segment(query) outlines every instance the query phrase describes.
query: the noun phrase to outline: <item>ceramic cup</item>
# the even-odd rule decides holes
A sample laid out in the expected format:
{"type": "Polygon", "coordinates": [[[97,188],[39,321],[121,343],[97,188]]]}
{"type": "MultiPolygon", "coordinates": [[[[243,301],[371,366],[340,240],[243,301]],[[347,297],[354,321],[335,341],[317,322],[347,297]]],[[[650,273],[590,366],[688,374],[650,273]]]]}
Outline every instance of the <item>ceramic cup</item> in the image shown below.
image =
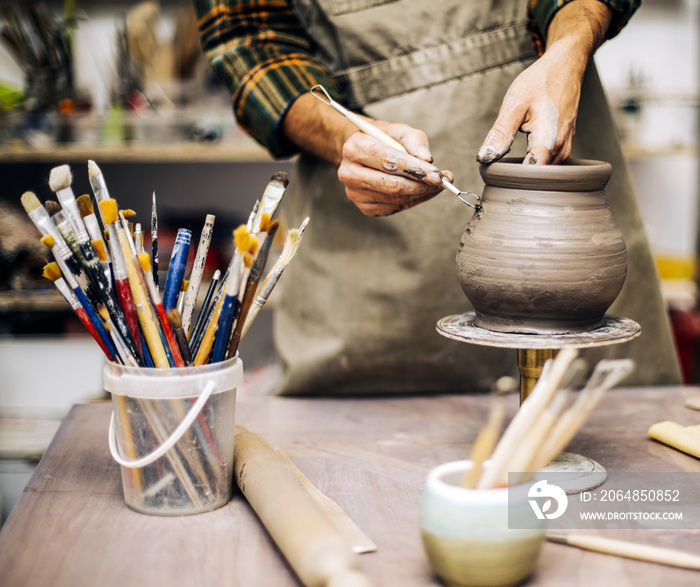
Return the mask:
{"type": "Polygon", "coordinates": [[[510,497],[510,506],[516,514],[522,507],[531,514],[531,507],[527,500],[527,486],[481,490],[460,487],[463,476],[472,466],[471,461],[454,461],[437,466],[428,475],[421,504],[420,521],[423,543],[433,570],[451,587],[490,587],[516,585],[525,579],[534,569],[545,535],[544,525],[535,529],[512,529],[508,527],[509,505],[509,492],[513,492],[510,497]]]}

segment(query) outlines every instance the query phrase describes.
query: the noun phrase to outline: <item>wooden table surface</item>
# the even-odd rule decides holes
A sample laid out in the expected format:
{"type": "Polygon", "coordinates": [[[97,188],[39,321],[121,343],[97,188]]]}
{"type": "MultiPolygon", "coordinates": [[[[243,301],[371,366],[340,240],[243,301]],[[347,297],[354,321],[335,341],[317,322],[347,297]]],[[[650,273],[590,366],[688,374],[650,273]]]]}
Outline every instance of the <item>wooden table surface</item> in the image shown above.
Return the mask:
{"type": "MultiPolygon", "coordinates": [[[[295,586],[298,582],[244,498],[237,490],[229,505],[209,513],[172,518],[148,516],[130,511],[123,503],[119,470],[108,451],[107,432],[111,403],[75,406],[65,420],[0,534],[0,585],[11,587],[68,586],[137,586],[141,585],[278,587],[295,586]]],[[[361,555],[362,568],[377,586],[402,587],[442,585],[430,570],[420,539],[418,513],[425,475],[435,464],[465,458],[489,408],[489,398],[482,395],[325,399],[238,396],[236,422],[263,436],[274,447],[285,451],[319,489],[337,502],[379,546],[376,552],[361,555]]],[[[700,414],[683,407],[685,397],[700,394],[698,388],[617,389],[609,393],[569,448],[596,460],[610,471],[700,471],[700,461],[646,438],[649,425],[668,418],[686,426],[700,421],[700,414]]],[[[700,573],[593,553],[546,542],[538,561],[536,572],[525,585],[568,586],[676,586],[700,584],[700,573]]],[[[700,551],[700,530],[615,530],[604,535],[696,552],[700,551]]],[[[514,395],[510,413],[518,407],[514,395]]]]}

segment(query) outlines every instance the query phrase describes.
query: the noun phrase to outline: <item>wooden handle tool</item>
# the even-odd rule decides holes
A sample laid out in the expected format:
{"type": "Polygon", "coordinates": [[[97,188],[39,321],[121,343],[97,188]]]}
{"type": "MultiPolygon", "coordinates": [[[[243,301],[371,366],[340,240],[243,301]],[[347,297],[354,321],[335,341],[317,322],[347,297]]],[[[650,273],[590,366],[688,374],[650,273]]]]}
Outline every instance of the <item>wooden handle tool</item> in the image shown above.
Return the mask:
{"type": "Polygon", "coordinates": [[[279,453],[272,449],[262,437],[240,426],[236,426],[234,449],[234,473],[237,484],[298,577],[306,587],[368,587],[372,583],[359,569],[359,558],[300,482],[279,453]]]}
{"type": "MultiPolygon", "coordinates": [[[[342,115],[364,133],[374,138],[385,145],[403,152],[407,152],[404,146],[400,143],[374,125],[368,120],[347,109],[332,98],[324,87],[320,85],[316,85],[310,89],[310,93],[317,98],[330,106],[342,115]]],[[[442,183],[445,188],[456,196],[465,204],[475,210],[479,210],[481,206],[481,200],[480,196],[474,193],[460,190],[444,177],[442,177],[442,183]],[[474,204],[465,199],[462,194],[474,197],[476,203],[474,204]]]]}
{"type": "Polygon", "coordinates": [[[548,540],[602,553],[689,569],[700,570],[700,556],[675,550],[630,542],[596,536],[577,534],[562,535],[547,533],[546,536],[548,540]]]}

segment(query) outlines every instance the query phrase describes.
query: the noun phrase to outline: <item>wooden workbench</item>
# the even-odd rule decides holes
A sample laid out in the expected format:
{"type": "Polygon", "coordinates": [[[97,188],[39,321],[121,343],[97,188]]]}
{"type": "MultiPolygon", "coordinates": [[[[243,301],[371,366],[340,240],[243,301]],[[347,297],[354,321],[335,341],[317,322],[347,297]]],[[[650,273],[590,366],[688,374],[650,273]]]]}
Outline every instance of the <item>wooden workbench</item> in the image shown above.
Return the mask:
{"type": "MultiPolygon", "coordinates": [[[[111,403],[75,406],[67,416],[18,503],[0,532],[0,585],[29,587],[134,586],[142,585],[275,587],[296,586],[296,579],[241,494],[236,491],[230,504],[213,512],[187,517],[152,517],[133,512],[123,505],[119,470],[108,451],[107,432],[111,403]]],[[[263,436],[273,447],[285,450],[314,484],[343,507],[378,545],[377,552],[361,555],[362,568],[378,587],[441,585],[429,568],[419,536],[418,511],[426,472],[441,462],[465,458],[489,407],[488,396],[442,396],[363,399],[310,399],[243,396],[238,399],[236,421],[263,436]]],[[[601,462],[609,471],[700,471],[700,461],[646,438],[649,425],[668,418],[684,425],[700,422],[700,413],[683,408],[683,399],[700,391],[687,388],[619,389],[610,392],[569,448],[601,462]]],[[[700,584],[700,573],[601,555],[547,542],[528,585],[567,586],[679,586],[700,584]]],[[[697,552],[700,548],[700,530],[616,530],[605,535],[697,552]]],[[[511,413],[518,407],[513,395],[511,413]]]]}

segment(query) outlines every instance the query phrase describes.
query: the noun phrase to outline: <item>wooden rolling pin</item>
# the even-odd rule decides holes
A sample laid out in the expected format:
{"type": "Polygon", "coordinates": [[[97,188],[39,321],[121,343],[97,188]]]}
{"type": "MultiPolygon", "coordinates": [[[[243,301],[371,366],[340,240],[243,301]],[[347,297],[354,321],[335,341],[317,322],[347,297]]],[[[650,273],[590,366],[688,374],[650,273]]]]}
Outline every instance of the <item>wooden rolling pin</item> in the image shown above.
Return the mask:
{"type": "Polygon", "coordinates": [[[237,484],[298,577],[306,587],[368,587],[372,583],[359,569],[359,559],[341,534],[326,516],[286,463],[283,457],[270,447],[262,437],[240,426],[236,426],[234,446],[234,471],[237,484]]]}

